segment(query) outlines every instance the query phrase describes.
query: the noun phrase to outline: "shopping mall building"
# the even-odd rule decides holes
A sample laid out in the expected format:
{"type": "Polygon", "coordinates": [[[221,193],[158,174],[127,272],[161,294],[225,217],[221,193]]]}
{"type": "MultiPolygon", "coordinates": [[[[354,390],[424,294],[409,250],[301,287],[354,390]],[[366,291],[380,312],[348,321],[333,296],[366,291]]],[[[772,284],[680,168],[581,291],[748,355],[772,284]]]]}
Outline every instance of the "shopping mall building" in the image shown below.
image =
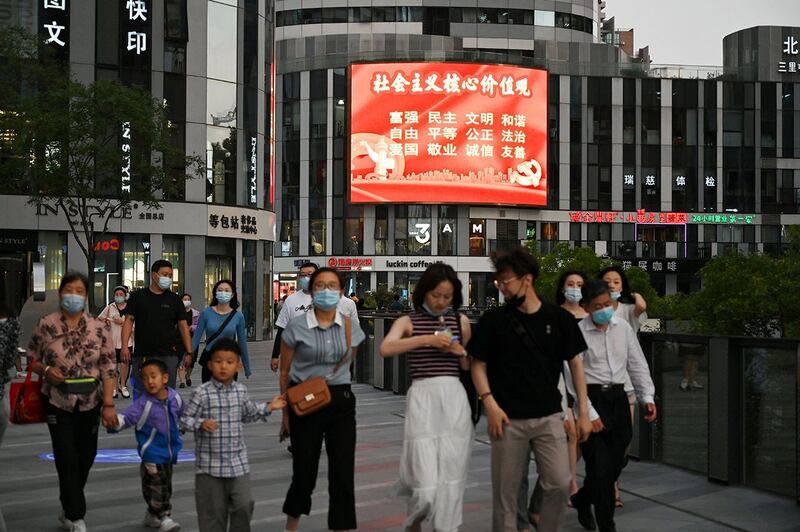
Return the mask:
{"type": "MultiPolygon", "coordinates": [[[[465,302],[480,306],[496,295],[491,283],[490,253],[527,241],[545,253],[561,242],[592,247],[596,252],[648,270],[661,293],[691,290],[698,283],[694,274],[709,257],[733,250],[781,253],[787,225],[800,223],[800,28],[764,27],[744,29],[725,38],[723,67],[653,66],[645,50],[634,50],[631,31],[615,29],[598,0],[279,0],[81,0],[0,0],[0,25],[18,24],[38,33],[66,54],[79,80],[114,79],[146,87],[166,102],[183,150],[206,157],[207,178],[187,181],[183,196],[164,201],[158,213],[133,204],[100,246],[97,294],[104,300],[113,284],[144,285],[149,262],[166,257],[176,265],[176,290],[209,297],[214,280],[231,276],[240,289],[251,334],[260,338],[269,325],[271,301],[294,288],[296,267],[307,259],[348,271],[348,291],[364,292],[381,287],[411,289],[427,265],[439,260],[453,265],[465,285],[465,302]],[[242,218],[257,225],[258,234],[243,231],[242,218]]],[[[66,269],[87,267],[65,219],[51,206],[31,207],[24,196],[0,195],[0,256],[5,294],[18,299],[28,296],[31,262],[44,261],[49,289],[66,269]]]]}
{"type": "MultiPolygon", "coordinates": [[[[688,291],[698,284],[695,273],[709,257],[733,250],[779,253],[785,242],[784,226],[800,222],[800,28],[762,27],[745,29],[724,38],[724,66],[711,68],[650,65],[646,48],[633,57],[622,49],[633,32],[615,30],[604,17],[605,1],[502,0],[277,0],[275,9],[276,95],[276,209],[279,226],[273,267],[287,290],[297,265],[307,259],[350,269],[351,289],[360,293],[383,286],[411,289],[427,265],[440,260],[455,267],[465,287],[465,301],[480,306],[497,294],[491,283],[490,253],[529,240],[544,253],[560,241],[594,248],[596,252],[648,270],[660,292],[688,291]],[[393,111],[418,110],[409,62],[438,61],[526,66],[545,70],[535,90],[546,99],[546,110],[528,119],[528,137],[541,132],[547,182],[539,207],[522,207],[514,200],[490,203],[481,191],[466,199],[449,187],[417,187],[399,200],[386,193],[363,194],[364,184],[407,180],[415,156],[432,158],[430,128],[439,125],[430,115],[387,119],[393,111]],[[373,162],[372,182],[359,173],[364,153],[358,135],[371,132],[398,144],[389,165],[404,165],[406,175],[373,162]],[[370,79],[358,79],[352,66],[366,62],[402,63],[374,68],[370,79]],[[412,132],[411,140],[419,143],[409,155],[407,128],[429,133],[412,132]],[[393,107],[382,106],[386,97],[393,98],[393,107]]],[[[441,169],[459,163],[471,154],[466,151],[442,160],[441,169]]],[[[468,113],[460,113],[456,121],[469,142],[468,113]]],[[[429,110],[447,111],[447,100],[426,101],[429,110]]],[[[454,68],[445,67],[439,71],[438,83],[454,68]]],[[[463,109],[466,104],[456,99],[452,109],[463,109]]],[[[462,75],[460,89],[465,92],[467,78],[462,75]]]]}
{"type": "MultiPolygon", "coordinates": [[[[270,128],[273,19],[272,6],[262,0],[189,1],[177,0],[0,0],[0,27],[18,25],[43,37],[69,63],[76,78],[84,83],[106,78],[149,89],[155,98],[164,98],[178,147],[188,155],[201,155],[206,161],[206,175],[187,181],[184,192],[163,201],[159,210],[149,210],[136,203],[115,215],[109,232],[96,244],[95,301],[99,306],[111,299],[114,285],[124,284],[137,289],[149,283],[148,265],[162,257],[174,264],[174,291],[191,293],[198,309],[207,304],[215,280],[230,278],[237,284],[250,338],[262,338],[271,323],[271,265],[275,228],[270,177],[270,128]]],[[[57,288],[61,275],[70,269],[87,271],[86,260],[63,214],[53,205],[29,206],[26,196],[0,195],[0,293],[18,307],[33,291],[31,269],[34,262],[45,263],[45,289],[57,288]]]]}

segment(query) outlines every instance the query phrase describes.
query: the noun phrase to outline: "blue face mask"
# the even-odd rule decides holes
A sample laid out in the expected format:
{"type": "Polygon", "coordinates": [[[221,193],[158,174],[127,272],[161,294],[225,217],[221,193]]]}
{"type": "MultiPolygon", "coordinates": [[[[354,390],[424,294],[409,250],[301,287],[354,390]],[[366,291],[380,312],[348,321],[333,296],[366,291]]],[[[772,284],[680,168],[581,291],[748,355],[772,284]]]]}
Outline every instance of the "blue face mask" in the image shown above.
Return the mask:
{"type": "Polygon", "coordinates": [[[600,325],[605,325],[609,323],[614,315],[614,311],[613,307],[609,306],[591,313],[592,319],[595,324],[600,325]]]}
{"type": "Polygon", "coordinates": [[[72,314],[76,314],[80,313],[84,309],[86,301],[85,297],[77,294],[66,294],[62,296],[61,302],[61,306],[67,313],[72,314]]]}
{"type": "Polygon", "coordinates": [[[298,286],[300,290],[308,290],[308,289],[310,285],[310,277],[299,277],[298,280],[298,286]]]}
{"type": "Polygon", "coordinates": [[[428,303],[423,302],[422,307],[425,313],[435,317],[443,316],[444,315],[448,312],[449,308],[446,308],[441,311],[437,312],[435,312],[426,304],[428,303]]]}
{"type": "Polygon", "coordinates": [[[564,295],[566,300],[571,303],[579,303],[582,298],[582,292],[580,288],[569,287],[564,290],[564,295]]]}
{"type": "Polygon", "coordinates": [[[317,291],[313,295],[313,302],[314,306],[322,310],[330,310],[336,307],[340,299],[340,291],[325,289],[317,291]]]}
{"type": "Polygon", "coordinates": [[[615,291],[610,291],[610,296],[612,300],[613,301],[617,301],[621,296],[621,292],[615,291]]]}
{"type": "Polygon", "coordinates": [[[168,290],[171,288],[172,284],[172,280],[170,277],[160,276],[158,278],[158,286],[163,290],[168,290]]]}
{"type": "Polygon", "coordinates": [[[218,302],[223,304],[228,303],[230,302],[233,296],[233,292],[220,291],[216,291],[215,296],[218,302]]]}
{"type": "Polygon", "coordinates": [[[116,304],[121,304],[125,302],[126,300],[125,296],[116,296],[115,295],[114,300],[116,304]]]}

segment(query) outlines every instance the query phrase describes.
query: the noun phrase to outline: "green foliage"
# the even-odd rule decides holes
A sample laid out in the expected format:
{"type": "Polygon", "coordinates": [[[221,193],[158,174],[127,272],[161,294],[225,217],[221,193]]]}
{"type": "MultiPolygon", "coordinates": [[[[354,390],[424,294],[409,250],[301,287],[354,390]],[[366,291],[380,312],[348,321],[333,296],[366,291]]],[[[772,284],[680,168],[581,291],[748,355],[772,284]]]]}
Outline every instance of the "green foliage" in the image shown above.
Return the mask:
{"type": "Polygon", "coordinates": [[[541,268],[540,275],[536,282],[536,292],[543,299],[550,302],[555,302],[556,286],[561,272],[568,270],[576,270],[582,272],[590,279],[594,278],[601,269],[612,264],[610,260],[602,258],[596,255],[593,249],[586,247],[572,247],[566,242],[559,242],[550,253],[544,255],[538,254],[535,250],[531,250],[537,257],[541,268]]]}
{"type": "Polygon", "coordinates": [[[394,300],[395,295],[401,296],[403,290],[397,285],[390,290],[383,286],[381,286],[367,296],[364,307],[370,309],[386,309],[394,300]]]}

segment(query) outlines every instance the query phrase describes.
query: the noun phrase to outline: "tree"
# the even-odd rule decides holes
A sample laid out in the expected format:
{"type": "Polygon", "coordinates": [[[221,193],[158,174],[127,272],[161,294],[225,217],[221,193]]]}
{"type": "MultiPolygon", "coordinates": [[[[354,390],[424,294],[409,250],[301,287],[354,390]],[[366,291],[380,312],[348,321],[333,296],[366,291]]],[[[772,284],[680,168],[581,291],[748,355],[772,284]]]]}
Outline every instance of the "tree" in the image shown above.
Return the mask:
{"type": "Polygon", "coordinates": [[[56,206],[69,222],[70,229],[87,261],[90,278],[94,276],[95,246],[108,231],[111,220],[135,202],[151,209],[159,209],[161,198],[180,196],[186,180],[199,175],[205,165],[200,156],[187,157],[172,144],[166,105],[139,88],[125,86],[115,81],[98,80],[86,86],[73,80],[67,66],[56,58],[42,41],[17,29],[0,31],[0,56],[2,63],[0,78],[0,100],[3,104],[0,121],[0,172],[4,185],[14,192],[28,194],[30,204],[56,206]]]}

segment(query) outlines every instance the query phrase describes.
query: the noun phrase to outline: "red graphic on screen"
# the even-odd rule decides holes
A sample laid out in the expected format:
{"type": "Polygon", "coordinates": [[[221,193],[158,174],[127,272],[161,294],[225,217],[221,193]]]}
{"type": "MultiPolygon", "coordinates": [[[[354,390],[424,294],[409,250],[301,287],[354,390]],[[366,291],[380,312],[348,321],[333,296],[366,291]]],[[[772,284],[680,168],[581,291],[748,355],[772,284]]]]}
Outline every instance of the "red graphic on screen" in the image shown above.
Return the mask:
{"type": "Polygon", "coordinates": [[[452,63],[373,63],[351,65],[351,131],[350,198],[352,203],[452,203],[545,206],[547,202],[547,74],[544,70],[498,65],[452,63]]]}

